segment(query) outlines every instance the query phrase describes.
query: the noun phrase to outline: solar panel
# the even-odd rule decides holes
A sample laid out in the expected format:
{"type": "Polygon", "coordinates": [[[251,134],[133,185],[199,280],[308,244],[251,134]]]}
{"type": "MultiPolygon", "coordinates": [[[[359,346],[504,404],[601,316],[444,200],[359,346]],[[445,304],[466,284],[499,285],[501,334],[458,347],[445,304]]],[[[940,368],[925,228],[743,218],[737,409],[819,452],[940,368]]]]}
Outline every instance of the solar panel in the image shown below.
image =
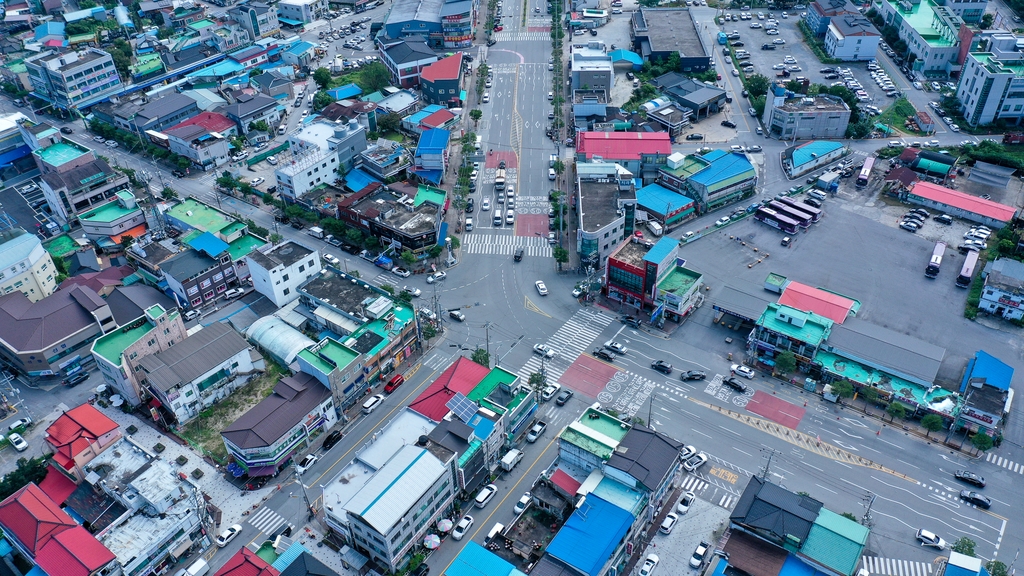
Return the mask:
{"type": "Polygon", "coordinates": [[[449,409],[456,414],[457,417],[465,423],[468,423],[477,412],[477,405],[461,393],[457,393],[445,404],[449,409]]]}

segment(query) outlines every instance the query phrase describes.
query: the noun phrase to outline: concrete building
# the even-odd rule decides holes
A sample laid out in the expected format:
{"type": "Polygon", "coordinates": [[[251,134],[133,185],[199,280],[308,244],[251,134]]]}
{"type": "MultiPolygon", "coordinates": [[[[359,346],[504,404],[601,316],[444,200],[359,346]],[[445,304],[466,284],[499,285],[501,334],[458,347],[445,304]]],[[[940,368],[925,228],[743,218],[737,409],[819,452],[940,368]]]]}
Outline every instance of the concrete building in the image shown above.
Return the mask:
{"type": "Polygon", "coordinates": [[[442,40],[444,48],[449,49],[469,47],[473,45],[474,35],[473,27],[477,16],[478,3],[468,0],[461,0],[452,2],[445,2],[438,12],[441,25],[442,40]]]}
{"type": "Polygon", "coordinates": [[[659,222],[667,230],[671,229],[697,214],[697,203],[691,198],[676,190],[654,183],[637,190],[638,209],[646,211],[649,221],[659,222]]]}
{"type": "Polygon", "coordinates": [[[602,90],[610,92],[614,83],[614,69],[611,57],[604,51],[603,44],[598,47],[575,48],[571,54],[570,66],[571,84],[573,90],[602,90]]]}
{"type": "Polygon", "coordinates": [[[289,139],[292,157],[284,161],[280,167],[274,170],[279,193],[287,200],[293,202],[319,186],[333,184],[339,179],[339,169],[347,172],[353,169],[359,156],[367,148],[365,128],[355,121],[341,124],[316,122],[304,126],[292,134],[289,139]]]}
{"type": "Polygon", "coordinates": [[[277,9],[259,2],[246,2],[230,8],[228,13],[244,27],[254,41],[273,36],[280,33],[280,27],[277,9]]]}
{"type": "Polygon", "coordinates": [[[327,0],[282,0],[277,3],[278,15],[278,20],[292,26],[300,26],[304,24],[308,24],[318,19],[322,18],[327,9],[327,0]]]}
{"type": "Polygon", "coordinates": [[[421,72],[421,91],[425,102],[450,107],[460,107],[463,100],[462,78],[463,70],[463,56],[460,52],[437,61],[423,68],[421,72]]]}
{"type": "Polygon", "coordinates": [[[860,14],[852,15],[843,14],[832,18],[825,36],[825,45],[826,51],[830,57],[845,61],[866,61],[875,59],[881,35],[870,21],[860,14]]]}
{"type": "Polygon", "coordinates": [[[382,181],[392,178],[402,179],[404,173],[412,164],[411,158],[407,150],[398,143],[391,140],[381,138],[373,145],[369,147],[360,154],[358,165],[360,169],[382,181]]]}
{"type": "Polygon", "coordinates": [[[145,314],[122,328],[105,334],[93,342],[91,351],[105,383],[112,387],[132,406],[138,406],[148,394],[143,388],[140,381],[146,379],[140,368],[141,359],[147,356],[181,343],[187,335],[180,314],[176,308],[168,311],[158,304],[145,311],[145,314]]]}
{"type": "Polygon", "coordinates": [[[608,258],[603,289],[609,298],[636,308],[639,314],[651,309],[661,308],[665,319],[679,322],[699,303],[702,275],[679,265],[679,242],[672,238],[663,238],[651,247],[635,238],[623,242],[608,258]]]}
{"type": "Polygon", "coordinates": [[[42,175],[40,186],[55,219],[63,223],[72,224],[78,219],[79,214],[111,201],[120,190],[129,190],[130,184],[127,176],[113,169],[103,160],[96,157],[93,151],[74,143],[60,142],[32,152],[42,175]]]}
{"type": "Polygon", "coordinates": [[[659,168],[664,165],[672,151],[670,135],[666,132],[579,132],[576,150],[576,159],[577,167],[584,163],[595,162],[615,163],[642,179],[645,183],[654,180],[657,176],[659,168]]]}
{"type": "Polygon", "coordinates": [[[758,180],[757,173],[753,165],[745,154],[732,152],[718,149],[700,154],[684,156],[678,152],[670,156],[666,164],[660,168],[658,182],[666,188],[677,191],[696,201],[700,213],[705,213],[721,206],[747,197],[755,193],[758,180]]]}
{"type": "Polygon", "coordinates": [[[56,278],[57,273],[51,256],[36,235],[27,233],[23,228],[11,227],[0,231],[0,294],[6,295],[14,291],[20,292],[31,302],[37,302],[51,295],[57,289],[56,278]]]}
{"type": "Polygon", "coordinates": [[[303,373],[311,375],[332,392],[334,404],[340,411],[353,405],[363,397],[365,389],[361,386],[364,355],[330,337],[325,337],[319,342],[308,346],[297,353],[295,360],[303,373]]]}
{"type": "Polygon", "coordinates": [[[658,119],[657,114],[661,108],[671,103],[675,104],[678,110],[684,112],[689,111],[693,118],[705,118],[724,109],[726,104],[726,92],[712,83],[701,82],[687,77],[677,72],[669,72],[655,79],[653,83],[658,87],[667,98],[659,98],[652,101],[660,105],[653,108],[646,104],[648,115],[663,125],[668,124],[658,119]]]}
{"type": "Polygon", "coordinates": [[[444,176],[447,171],[449,160],[449,146],[451,135],[449,131],[441,129],[429,129],[422,133],[418,141],[411,170],[416,177],[439,186],[444,180],[444,176]]]}
{"type": "MultiPolygon", "coordinates": [[[[156,252],[168,255],[162,258],[158,253],[155,261],[131,250],[128,257],[143,256],[139,261],[147,263],[139,267],[140,273],[149,274],[162,278],[162,272],[153,267],[176,253],[193,246],[212,253],[218,250],[226,250],[234,266],[234,274],[241,282],[249,276],[245,258],[248,253],[265,244],[267,240],[251,234],[247,224],[216,208],[189,197],[167,208],[163,213],[165,223],[184,233],[195,231],[212,235],[214,240],[220,240],[224,245],[211,244],[202,236],[190,237],[186,242],[175,245],[171,244],[169,251],[164,240],[156,252]]],[[[160,280],[152,280],[154,284],[160,280]]]]}
{"type": "Polygon", "coordinates": [[[577,164],[576,201],[579,233],[576,242],[576,249],[584,265],[599,267],[614,249],[626,238],[632,235],[635,228],[636,197],[632,173],[619,165],[608,162],[593,163],[577,164]]]}
{"type": "Polygon", "coordinates": [[[280,308],[299,297],[298,287],[320,272],[322,268],[320,253],[294,241],[288,240],[276,245],[268,244],[250,253],[246,257],[249,270],[255,290],[272,301],[276,307],[280,308]]]}
{"type": "Polygon", "coordinates": [[[769,136],[782,140],[837,139],[845,138],[851,114],[850,108],[840,98],[827,95],[819,95],[812,98],[794,94],[778,83],[773,85],[769,93],[770,100],[766,106],[763,120],[769,136]]]}
{"type": "MultiPolygon", "coordinates": [[[[421,39],[410,39],[390,42],[382,45],[379,52],[381,60],[389,70],[394,85],[403,88],[414,88],[419,86],[421,73],[424,68],[438,61],[436,53],[421,39]]],[[[397,7],[390,14],[395,14],[397,7]]]]}
{"type": "Polygon", "coordinates": [[[861,13],[856,5],[849,0],[816,0],[808,4],[807,11],[807,16],[804,21],[817,37],[822,38],[826,35],[831,19],[839,16],[850,15],[860,15],[861,13]]]}
{"type": "Polygon", "coordinates": [[[141,237],[146,232],[146,220],[144,212],[139,208],[134,194],[125,190],[116,193],[113,201],[87,211],[79,215],[79,221],[86,236],[102,248],[112,248],[126,235],[131,235],[133,239],[141,237]]]}
{"type": "Polygon", "coordinates": [[[947,214],[996,229],[1008,226],[1014,219],[1018,212],[1017,208],[992,201],[925,181],[918,181],[898,196],[904,201],[940,211],[947,214]]]}
{"type": "Polygon", "coordinates": [[[226,249],[212,253],[202,249],[192,249],[177,253],[160,264],[164,279],[182,304],[186,303],[189,307],[198,308],[219,298],[228,288],[229,284],[236,280],[230,256],[226,249]]]}
{"type": "Polygon", "coordinates": [[[126,131],[142,134],[148,130],[160,131],[197,115],[200,111],[195,100],[185,94],[173,93],[147,102],[139,100],[116,105],[109,103],[98,104],[93,110],[94,115],[101,121],[126,131]]]}
{"type": "Polygon", "coordinates": [[[1024,265],[1017,261],[1004,258],[999,258],[986,267],[985,274],[985,281],[979,305],[979,309],[1005,319],[1019,321],[1024,318],[1024,265]]]}
{"type": "Polygon", "coordinates": [[[62,110],[83,110],[95,104],[108,99],[122,91],[123,86],[110,54],[96,48],[87,48],[77,52],[65,52],[61,53],[50,50],[26,59],[25,64],[32,86],[32,94],[62,110]]]}
{"type": "MultiPolygon", "coordinates": [[[[226,116],[237,123],[240,134],[245,135],[250,133],[252,124],[258,122],[264,122],[270,127],[275,127],[280,123],[281,117],[280,103],[275,99],[262,94],[253,95],[245,94],[239,96],[236,102],[226,107],[223,111],[226,116]]],[[[269,139],[268,135],[263,139],[269,139]]]]}
{"type": "Polygon", "coordinates": [[[891,25],[897,28],[900,38],[907,43],[909,53],[916,57],[910,67],[922,77],[956,77],[960,72],[973,37],[973,33],[964,21],[978,22],[988,1],[976,2],[951,2],[949,6],[944,6],[935,0],[924,0],[914,3],[895,0],[883,0],[878,8],[886,25],[891,25]],[[973,20],[969,20],[960,14],[970,14],[973,20]],[[980,13],[976,7],[981,6],[980,13]]]}
{"type": "Polygon", "coordinates": [[[630,32],[633,49],[642,56],[644,60],[662,60],[677,52],[680,59],[680,71],[684,73],[699,73],[713,68],[713,61],[689,9],[685,8],[641,8],[632,13],[630,32]]]}
{"type": "Polygon", "coordinates": [[[997,121],[1019,126],[1024,118],[1024,57],[1018,52],[1008,56],[1004,59],[992,52],[970,53],[967,57],[957,89],[956,96],[962,106],[962,112],[967,123],[973,126],[992,124],[997,121]]]}
{"type": "Polygon", "coordinates": [[[209,131],[199,125],[189,125],[170,129],[164,132],[167,137],[171,152],[187,158],[191,161],[194,168],[205,171],[215,170],[230,161],[230,142],[226,137],[218,133],[209,131]]]}
{"type": "Polygon", "coordinates": [[[443,213],[448,194],[443,190],[420,184],[414,196],[396,193],[382,187],[368,188],[354,194],[338,203],[338,218],[397,248],[398,253],[408,249],[418,255],[422,255],[438,243],[443,213]]]}
{"type": "Polygon", "coordinates": [[[250,84],[260,90],[263,94],[280,100],[289,101],[294,98],[293,81],[276,71],[270,71],[250,78],[250,84]]]}

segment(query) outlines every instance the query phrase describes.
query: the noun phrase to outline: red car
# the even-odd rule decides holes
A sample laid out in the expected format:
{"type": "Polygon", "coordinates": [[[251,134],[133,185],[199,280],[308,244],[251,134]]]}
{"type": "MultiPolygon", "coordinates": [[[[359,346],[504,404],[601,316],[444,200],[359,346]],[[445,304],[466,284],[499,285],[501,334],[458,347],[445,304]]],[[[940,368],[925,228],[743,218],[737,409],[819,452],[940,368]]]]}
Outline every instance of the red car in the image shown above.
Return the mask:
{"type": "Polygon", "coordinates": [[[503,26],[499,25],[494,26],[494,30],[495,32],[499,32],[503,30],[503,26]]]}

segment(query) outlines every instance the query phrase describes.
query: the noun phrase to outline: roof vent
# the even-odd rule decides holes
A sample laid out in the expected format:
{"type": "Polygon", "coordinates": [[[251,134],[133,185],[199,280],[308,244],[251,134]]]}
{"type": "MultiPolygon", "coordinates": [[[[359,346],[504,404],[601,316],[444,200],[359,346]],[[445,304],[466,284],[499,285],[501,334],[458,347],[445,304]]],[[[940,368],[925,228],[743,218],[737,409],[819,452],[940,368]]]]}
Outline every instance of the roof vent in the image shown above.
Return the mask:
{"type": "Polygon", "coordinates": [[[428,436],[426,435],[420,435],[417,442],[417,446],[426,446],[428,443],[428,436]]]}

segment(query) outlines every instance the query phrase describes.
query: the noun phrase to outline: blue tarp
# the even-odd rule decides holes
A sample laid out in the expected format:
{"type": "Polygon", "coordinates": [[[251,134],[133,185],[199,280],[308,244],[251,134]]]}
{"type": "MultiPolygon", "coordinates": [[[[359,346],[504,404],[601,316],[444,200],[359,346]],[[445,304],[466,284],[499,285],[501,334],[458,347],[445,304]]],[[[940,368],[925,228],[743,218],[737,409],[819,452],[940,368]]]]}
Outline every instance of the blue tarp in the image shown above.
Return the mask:
{"type": "Polygon", "coordinates": [[[577,570],[590,576],[597,576],[627,532],[634,519],[630,513],[610,503],[591,493],[586,498],[584,503],[576,509],[548,546],[547,552],[577,570]]]}
{"type": "Polygon", "coordinates": [[[228,250],[229,246],[226,242],[215,236],[209,232],[205,232],[188,242],[188,245],[195,250],[204,252],[211,257],[215,257],[228,250]]]}

